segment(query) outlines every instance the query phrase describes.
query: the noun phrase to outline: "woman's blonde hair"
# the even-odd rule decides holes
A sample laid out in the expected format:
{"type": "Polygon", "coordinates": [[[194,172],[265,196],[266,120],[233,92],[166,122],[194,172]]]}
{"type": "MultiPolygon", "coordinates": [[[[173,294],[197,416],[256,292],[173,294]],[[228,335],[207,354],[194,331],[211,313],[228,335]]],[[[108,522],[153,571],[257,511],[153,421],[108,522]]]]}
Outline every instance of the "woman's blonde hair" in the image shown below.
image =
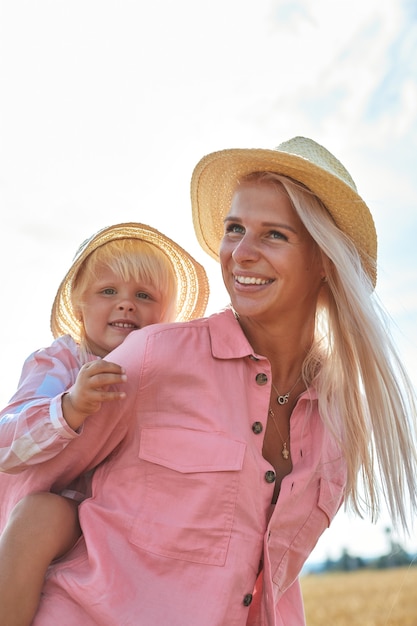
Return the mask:
{"type": "Polygon", "coordinates": [[[367,512],[375,522],[380,511],[381,490],[394,524],[409,530],[408,512],[417,512],[417,487],[416,426],[417,404],[414,389],[397,352],[390,333],[388,317],[373,291],[372,281],[364,270],[357,250],[350,240],[336,225],[320,199],[303,185],[287,177],[268,172],[247,175],[241,182],[256,181],[283,186],[296,212],[323,254],[326,282],[319,298],[314,342],[303,366],[303,376],[307,384],[313,384],[318,393],[319,411],[322,419],[339,440],[347,462],[347,501],[360,516],[367,512]]]}
{"type": "MultiPolygon", "coordinates": [[[[177,292],[177,278],[173,267],[166,254],[154,245],[143,240],[131,238],[111,240],[96,249],[88,256],[79,270],[74,281],[71,294],[71,299],[74,310],[79,312],[82,305],[85,294],[96,277],[100,267],[105,266],[109,268],[125,281],[132,279],[139,282],[142,280],[155,286],[161,292],[162,311],[161,322],[170,322],[175,320],[177,292]]],[[[91,352],[82,326],[81,333],[80,348],[85,357],[91,352]]]]}

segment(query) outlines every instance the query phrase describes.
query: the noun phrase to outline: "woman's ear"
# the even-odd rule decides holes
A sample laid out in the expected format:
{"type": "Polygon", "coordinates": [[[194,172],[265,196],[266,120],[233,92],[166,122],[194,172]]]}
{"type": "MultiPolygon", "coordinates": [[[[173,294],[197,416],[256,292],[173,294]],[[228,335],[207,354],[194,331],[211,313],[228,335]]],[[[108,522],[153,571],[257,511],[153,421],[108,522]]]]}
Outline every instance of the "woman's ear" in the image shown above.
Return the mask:
{"type": "Polygon", "coordinates": [[[321,266],[320,271],[320,276],[322,284],[327,282],[327,275],[326,266],[328,266],[328,262],[326,263],[327,259],[324,254],[322,250],[319,247],[319,262],[321,266]]]}

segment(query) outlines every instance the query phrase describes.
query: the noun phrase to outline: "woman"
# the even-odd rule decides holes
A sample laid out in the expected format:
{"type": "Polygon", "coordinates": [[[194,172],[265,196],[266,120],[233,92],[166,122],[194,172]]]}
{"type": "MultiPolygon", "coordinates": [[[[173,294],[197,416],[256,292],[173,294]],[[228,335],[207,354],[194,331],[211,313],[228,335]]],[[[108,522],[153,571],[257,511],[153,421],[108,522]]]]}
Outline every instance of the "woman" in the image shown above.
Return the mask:
{"type": "Polygon", "coordinates": [[[328,151],[311,140],[297,137],[272,150],[229,150],[205,156],[194,170],[191,189],[195,230],[204,249],[219,260],[232,307],[206,319],[151,327],[132,334],[108,358],[124,367],[126,398],[99,412],[100,418],[114,427],[102,444],[99,434],[93,443],[81,433],[77,443],[87,456],[105,444],[115,451],[94,473],[91,498],[79,505],[83,537],[69,557],[52,568],[34,625],[65,624],[205,626],[303,626],[305,621],[298,579],[303,564],[344,500],[375,518],[379,510],[379,471],[383,490],[394,520],[407,527],[406,497],[416,512],[415,404],[411,386],[382,323],[372,294],[376,279],[376,235],[372,217],[347,171],[328,151]],[[363,497],[358,486],[359,478],[363,483],[363,497]]]}

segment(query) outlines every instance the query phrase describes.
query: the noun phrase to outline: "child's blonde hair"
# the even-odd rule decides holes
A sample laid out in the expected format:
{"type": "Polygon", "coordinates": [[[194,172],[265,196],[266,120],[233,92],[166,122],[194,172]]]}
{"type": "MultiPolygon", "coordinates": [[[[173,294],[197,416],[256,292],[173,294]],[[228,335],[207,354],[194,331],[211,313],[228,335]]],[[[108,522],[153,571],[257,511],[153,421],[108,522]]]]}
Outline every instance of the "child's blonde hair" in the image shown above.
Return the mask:
{"type": "MultiPolygon", "coordinates": [[[[155,286],[161,292],[162,311],[161,322],[169,322],[174,321],[176,312],[177,292],[177,278],[172,264],[165,253],[152,244],[142,239],[114,239],[95,249],[86,259],[78,271],[73,283],[71,295],[72,305],[75,311],[79,312],[83,302],[84,296],[91,284],[97,276],[98,269],[103,266],[107,266],[124,281],[132,279],[139,282],[142,280],[155,286]]],[[[82,324],[81,323],[80,342],[80,348],[86,354],[90,353],[82,324]]]]}

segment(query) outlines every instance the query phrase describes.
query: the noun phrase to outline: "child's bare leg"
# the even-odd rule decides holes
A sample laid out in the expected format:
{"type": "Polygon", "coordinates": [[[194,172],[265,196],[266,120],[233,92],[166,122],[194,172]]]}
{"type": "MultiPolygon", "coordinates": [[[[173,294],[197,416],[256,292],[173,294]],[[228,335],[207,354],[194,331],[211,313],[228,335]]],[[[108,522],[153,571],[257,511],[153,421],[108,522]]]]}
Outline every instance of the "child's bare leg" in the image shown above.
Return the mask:
{"type": "Polygon", "coordinates": [[[50,493],[37,493],[27,496],[16,505],[0,538],[0,625],[5,626],[29,626],[36,612],[47,568],[53,560],[63,555],[75,544],[81,533],[78,518],[78,508],[77,503],[67,498],[50,493]]]}

